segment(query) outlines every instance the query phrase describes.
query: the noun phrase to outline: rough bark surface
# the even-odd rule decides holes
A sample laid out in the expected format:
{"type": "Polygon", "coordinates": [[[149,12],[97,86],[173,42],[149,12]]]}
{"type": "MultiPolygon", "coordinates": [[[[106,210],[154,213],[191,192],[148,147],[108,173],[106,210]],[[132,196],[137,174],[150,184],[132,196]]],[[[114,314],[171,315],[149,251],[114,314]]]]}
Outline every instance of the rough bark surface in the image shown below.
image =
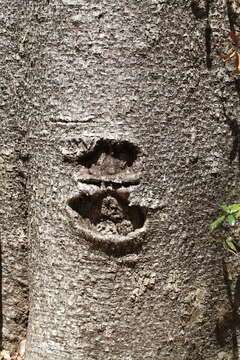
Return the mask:
{"type": "Polygon", "coordinates": [[[27,6],[22,2],[21,7],[18,1],[5,1],[0,1],[0,32],[1,36],[0,55],[1,94],[0,103],[1,124],[0,147],[1,214],[0,218],[1,230],[1,285],[2,293],[0,309],[1,337],[1,345],[13,350],[20,339],[26,336],[26,331],[28,316],[28,257],[29,249],[26,235],[27,227],[27,194],[26,190],[27,176],[27,165],[28,158],[24,139],[27,131],[28,117],[31,113],[27,111],[30,100],[28,75],[29,71],[28,61],[24,54],[22,47],[28,23],[26,15],[27,6]]]}
{"type": "Polygon", "coordinates": [[[237,359],[237,335],[224,280],[229,264],[222,269],[221,253],[208,244],[207,225],[214,215],[214,208],[218,203],[239,201],[239,133],[237,120],[239,111],[239,81],[231,70],[226,69],[217,55],[217,47],[227,51],[229,44],[227,33],[233,26],[231,9],[220,2],[203,2],[143,0],[102,1],[57,0],[53,1],[28,1],[25,13],[29,30],[24,36],[25,65],[30,71],[28,80],[29,107],[22,107],[30,120],[27,135],[31,158],[28,176],[29,209],[28,217],[31,252],[29,267],[31,288],[30,311],[26,360],[129,359],[185,359],[237,359]]]}

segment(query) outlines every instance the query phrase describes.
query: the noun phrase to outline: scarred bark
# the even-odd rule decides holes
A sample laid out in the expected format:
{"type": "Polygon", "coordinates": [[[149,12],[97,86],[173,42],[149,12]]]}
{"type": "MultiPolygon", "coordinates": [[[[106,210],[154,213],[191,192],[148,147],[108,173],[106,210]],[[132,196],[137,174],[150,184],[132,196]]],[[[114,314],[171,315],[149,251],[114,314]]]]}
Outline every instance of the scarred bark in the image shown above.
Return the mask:
{"type": "Polygon", "coordinates": [[[49,2],[28,2],[29,29],[24,42],[31,56],[31,70],[29,95],[31,99],[31,120],[27,135],[31,158],[27,190],[30,196],[28,217],[31,254],[29,263],[31,296],[26,360],[124,359],[210,359],[216,359],[223,352],[236,358],[236,346],[230,342],[236,327],[224,321],[230,313],[222,269],[221,253],[209,245],[207,227],[214,214],[215,205],[222,202],[237,202],[239,189],[238,151],[239,147],[237,117],[239,110],[238,81],[232,72],[227,70],[217,55],[216,46],[226,49],[229,24],[227,12],[220,0],[208,6],[203,2],[196,3],[145,0],[101,1],[56,0],[49,2]]]}

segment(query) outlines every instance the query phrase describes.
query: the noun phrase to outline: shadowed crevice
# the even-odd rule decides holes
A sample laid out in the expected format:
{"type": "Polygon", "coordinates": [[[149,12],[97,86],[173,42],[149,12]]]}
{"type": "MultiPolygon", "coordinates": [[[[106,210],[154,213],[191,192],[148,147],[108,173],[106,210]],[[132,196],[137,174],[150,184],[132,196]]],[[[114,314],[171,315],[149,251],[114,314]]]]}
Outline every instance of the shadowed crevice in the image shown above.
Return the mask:
{"type": "Polygon", "coordinates": [[[232,293],[231,286],[231,282],[229,278],[228,270],[224,258],[222,262],[223,271],[223,275],[229,306],[229,310],[224,313],[221,319],[218,320],[216,326],[215,330],[216,338],[220,346],[226,346],[231,341],[232,353],[232,360],[238,360],[239,358],[238,343],[237,332],[240,328],[240,317],[238,313],[240,301],[240,276],[238,275],[236,282],[234,291],[232,293]]]}
{"type": "Polygon", "coordinates": [[[199,20],[206,19],[206,24],[204,32],[205,43],[206,57],[206,66],[208,70],[211,70],[212,66],[212,58],[211,54],[212,50],[212,30],[209,19],[209,15],[210,9],[212,2],[212,0],[206,0],[203,6],[202,2],[200,6],[200,1],[193,0],[191,3],[191,10],[196,19],[199,20]]]}
{"type": "Polygon", "coordinates": [[[240,168],[240,128],[238,122],[236,118],[232,117],[231,118],[229,114],[227,114],[226,109],[224,103],[224,99],[222,99],[222,104],[223,112],[225,119],[226,124],[228,125],[230,130],[231,130],[231,134],[233,139],[232,144],[232,148],[230,152],[229,157],[230,165],[236,159],[238,159],[238,164],[240,168]]]}
{"type": "Polygon", "coordinates": [[[113,191],[108,191],[106,192],[100,192],[93,195],[82,194],[69,200],[68,205],[81,216],[83,227],[89,228],[104,235],[117,235],[124,236],[144,226],[146,216],[140,206],[129,206],[129,202],[127,199],[113,191]]]}
{"type": "Polygon", "coordinates": [[[212,29],[209,23],[209,21],[208,20],[205,29],[205,39],[206,57],[206,65],[209,71],[212,67],[212,59],[211,55],[212,47],[212,29]]]}

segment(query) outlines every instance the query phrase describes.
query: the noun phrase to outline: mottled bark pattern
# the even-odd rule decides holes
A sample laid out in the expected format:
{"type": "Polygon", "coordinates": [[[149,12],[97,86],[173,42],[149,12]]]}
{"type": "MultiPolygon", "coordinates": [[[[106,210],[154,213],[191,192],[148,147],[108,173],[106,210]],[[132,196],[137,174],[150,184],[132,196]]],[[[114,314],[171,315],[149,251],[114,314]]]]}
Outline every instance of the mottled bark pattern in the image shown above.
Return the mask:
{"type": "Polygon", "coordinates": [[[0,215],[1,263],[0,279],[1,283],[0,322],[2,330],[1,335],[1,346],[13,350],[18,342],[26,336],[26,332],[28,316],[28,259],[29,249],[27,237],[27,213],[28,207],[27,184],[29,157],[26,140],[28,120],[31,115],[31,109],[29,105],[31,98],[29,91],[31,84],[28,49],[24,47],[24,40],[29,29],[28,14],[29,7],[24,2],[3,0],[0,3],[0,35],[1,39],[0,52],[0,70],[1,84],[0,107],[0,180],[1,184],[0,191],[1,204],[0,215]]]}
{"type": "Polygon", "coordinates": [[[45,358],[53,360],[105,359],[214,360],[222,356],[236,357],[236,346],[233,350],[232,340],[235,327],[224,320],[230,312],[222,268],[221,254],[208,243],[207,225],[212,217],[217,203],[239,201],[239,141],[237,117],[239,113],[239,82],[217,56],[216,47],[226,49],[228,44],[229,12],[221,1],[207,2],[145,0],[99,1],[61,0],[43,1],[30,1],[25,16],[29,18],[29,30],[24,39],[24,46],[31,50],[30,107],[25,111],[30,121],[27,135],[31,153],[28,190],[30,197],[28,218],[31,243],[30,274],[31,285],[30,310],[26,360],[39,360],[45,358]],[[139,230],[139,246],[133,246],[128,242],[124,251],[114,246],[115,237],[107,248],[95,241],[97,232],[106,239],[110,232],[115,236],[126,237],[139,230]],[[131,168],[125,150],[132,147],[140,150],[140,178],[137,169],[129,173],[130,183],[122,172],[131,168]],[[132,206],[143,210],[144,220],[138,223],[129,215],[132,206]],[[96,214],[87,207],[94,208],[93,195],[104,186],[105,193],[96,199],[96,214]],[[118,230],[116,216],[122,221],[127,221],[125,230],[118,230]],[[128,198],[116,193],[123,187],[130,189],[128,198]],[[125,156],[120,155],[114,144],[123,144],[125,156]],[[226,330],[222,337],[215,334],[225,326],[226,330]],[[93,235],[88,235],[86,228],[93,226],[93,235]],[[80,201],[88,201],[86,208],[80,201]],[[112,214],[105,212],[112,207],[112,214]]]}

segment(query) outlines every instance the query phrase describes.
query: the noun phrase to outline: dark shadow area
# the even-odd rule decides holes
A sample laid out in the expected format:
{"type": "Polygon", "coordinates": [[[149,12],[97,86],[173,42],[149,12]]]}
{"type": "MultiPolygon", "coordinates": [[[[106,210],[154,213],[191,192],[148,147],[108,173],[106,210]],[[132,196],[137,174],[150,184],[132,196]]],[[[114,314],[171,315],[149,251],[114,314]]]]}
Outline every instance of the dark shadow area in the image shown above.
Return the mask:
{"type": "Polygon", "coordinates": [[[70,164],[75,167],[75,171],[78,181],[90,185],[94,185],[100,187],[103,185],[107,187],[109,186],[115,190],[119,189],[121,187],[129,187],[133,185],[139,185],[141,177],[141,168],[140,149],[135,145],[127,141],[119,141],[111,139],[99,139],[90,149],[76,153],[64,155],[64,162],[70,164]]]}
{"type": "Polygon", "coordinates": [[[85,222],[88,229],[90,225],[96,232],[100,232],[104,235],[116,235],[125,236],[144,225],[146,216],[140,206],[129,206],[129,201],[125,198],[120,196],[114,191],[100,192],[93,195],[83,194],[68,201],[68,205],[82,217],[84,227],[85,222]]]}
{"type": "MultiPolygon", "coordinates": [[[[225,99],[222,98],[221,100],[223,112],[225,118],[225,122],[229,127],[230,131],[231,129],[231,134],[233,138],[232,147],[229,157],[230,163],[231,164],[237,157],[239,166],[240,168],[240,128],[236,118],[232,118],[227,114],[226,109],[224,103],[225,103],[225,99]]],[[[239,86],[239,80],[235,80],[237,81],[237,86],[239,86]]]]}
{"type": "MultiPolygon", "coordinates": [[[[77,164],[81,166],[87,170],[88,177],[99,180],[103,177],[110,177],[113,181],[112,177],[129,171],[137,159],[138,153],[138,149],[132,144],[125,141],[123,142],[118,142],[111,140],[100,139],[96,144],[92,150],[78,158],[77,164]]],[[[127,182],[127,178],[129,177],[124,177],[127,182]]],[[[121,177],[121,182],[124,181],[121,177]]]]}
{"type": "Polygon", "coordinates": [[[206,57],[206,65],[209,71],[212,67],[212,59],[211,55],[212,49],[212,31],[211,27],[209,23],[209,21],[208,20],[205,29],[205,39],[206,57]]]}
{"type": "Polygon", "coordinates": [[[79,160],[79,164],[89,168],[93,165],[97,163],[100,157],[103,153],[110,156],[114,158],[125,162],[128,167],[132,166],[134,162],[135,162],[137,158],[138,150],[134,145],[126,141],[121,142],[117,142],[113,140],[109,140],[101,139],[96,144],[93,150],[85,155],[82,156],[79,160]]]}
{"type": "MultiPolygon", "coordinates": [[[[124,181],[120,180],[119,183],[117,179],[113,181],[104,181],[104,185],[107,187],[110,186],[115,190],[116,190],[122,187],[129,187],[134,185],[138,185],[140,184],[140,180],[136,179],[132,179],[132,181],[124,181]]],[[[81,181],[83,183],[90,185],[95,185],[101,187],[102,183],[103,183],[102,179],[90,178],[86,179],[82,178],[81,181]]]]}
{"type": "Polygon", "coordinates": [[[191,1],[191,10],[196,19],[200,19],[199,20],[206,18],[208,15],[207,6],[209,5],[204,6],[200,6],[199,3],[200,2],[196,0],[192,0],[194,1],[191,1]]]}
{"type": "Polygon", "coordinates": [[[209,18],[210,4],[211,6],[212,0],[206,0],[206,8],[207,20],[205,30],[205,39],[206,57],[206,65],[208,70],[211,70],[212,66],[212,59],[211,55],[212,49],[212,29],[210,25],[209,18]]]}
{"type": "Polygon", "coordinates": [[[212,59],[211,55],[212,49],[212,29],[210,25],[209,18],[209,13],[212,0],[206,0],[206,7],[207,21],[205,29],[205,39],[206,57],[206,65],[209,71],[212,67],[212,59]]]}
{"type": "Polygon", "coordinates": [[[234,79],[235,84],[235,88],[239,99],[240,101],[240,79],[234,79]]]}
{"type": "MultiPolygon", "coordinates": [[[[91,250],[97,250],[104,251],[108,256],[121,257],[130,254],[137,254],[141,251],[142,245],[142,240],[139,241],[139,236],[134,234],[134,231],[143,227],[146,220],[146,209],[139,206],[129,206],[128,198],[129,194],[120,195],[115,191],[100,191],[95,194],[91,195],[83,193],[80,195],[69,200],[68,203],[72,210],[78,213],[83,235],[90,243],[91,250]]],[[[131,263],[131,259],[128,260],[129,267],[134,266],[134,260],[132,265],[131,263]]]]}
{"type": "MultiPolygon", "coordinates": [[[[80,156],[76,159],[74,161],[83,166],[89,169],[93,166],[99,165],[103,153],[105,158],[110,157],[126,164],[124,165],[130,168],[137,159],[139,152],[138,147],[131,143],[127,141],[118,141],[110,139],[99,139],[92,150],[80,156]]],[[[65,157],[63,160],[71,162],[72,158],[65,157]]]]}
{"type": "Polygon", "coordinates": [[[100,186],[102,181],[114,183],[123,183],[128,184],[127,186],[139,184],[140,164],[139,160],[140,151],[137,146],[127,141],[120,141],[109,139],[99,139],[91,149],[75,155],[70,154],[64,156],[64,161],[75,166],[78,176],[79,181],[100,186]]]}
{"type": "Polygon", "coordinates": [[[205,7],[204,5],[200,6],[199,1],[193,0],[191,3],[191,8],[192,12],[196,19],[200,20],[205,19],[207,19],[204,34],[205,39],[206,59],[206,65],[208,70],[211,70],[212,66],[212,59],[211,55],[212,49],[212,29],[210,25],[209,18],[210,7],[212,2],[212,0],[206,0],[205,3],[205,7]]]}
{"type": "Polygon", "coordinates": [[[232,6],[232,2],[229,0],[226,1],[227,9],[227,14],[229,22],[230,29],[233,34],[235,34],[235,25],[237,16],[234,12],[232,6]]]}
{"type": "Polygon", "coordinates": [[[218,320],[215,330],[216,338],[220,346],[225,346],[229,342],[231,342],[232,349],[233,355],[232,360],[239,360],[239,355],[237,337],[237,329],[240,329],[240,317],[238,313],[240,302],[240,275],[238,276],[233,294],[231,288],[231,283],[225,261],[222,261],[224,282],[226,287],[227,296],[229,304],[229,311],[226,311],[220,320],[218,320]]]}

